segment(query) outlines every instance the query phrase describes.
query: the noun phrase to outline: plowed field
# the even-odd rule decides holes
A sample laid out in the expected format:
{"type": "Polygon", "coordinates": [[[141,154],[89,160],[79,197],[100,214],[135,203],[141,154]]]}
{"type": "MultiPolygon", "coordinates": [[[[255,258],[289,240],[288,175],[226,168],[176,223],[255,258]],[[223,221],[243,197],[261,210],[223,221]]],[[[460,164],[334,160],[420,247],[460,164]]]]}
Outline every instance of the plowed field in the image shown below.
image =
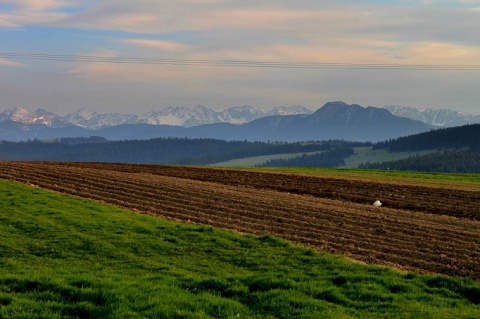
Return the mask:
{"type": "Polygon", "coordinates": [[[0,178],[10,179],[65,193],[98,200],[141,212],[179,221],[206,224],[245,233],[260,234],[271,234],[321,250],[344,254],[353,259],[372,264],[390,265],[401,269],[436,273],[480,279],[480,190],[467,190],[433,187],[400,185],[387,182],[364,182],[355,180],[202,168],[90,163],[0,162],[0,178]],[[380,208],[371,206],[377,198],[386,204],[380,208]]]}

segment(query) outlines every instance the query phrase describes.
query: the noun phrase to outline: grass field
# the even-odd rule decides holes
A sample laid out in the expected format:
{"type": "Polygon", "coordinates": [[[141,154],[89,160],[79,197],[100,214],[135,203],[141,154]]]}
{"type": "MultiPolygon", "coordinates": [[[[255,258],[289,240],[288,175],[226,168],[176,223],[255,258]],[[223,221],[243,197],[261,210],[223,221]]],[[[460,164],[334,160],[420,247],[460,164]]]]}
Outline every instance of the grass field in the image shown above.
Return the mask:
{"type": "Polygon", "coordinates": [[[480,174],[441,173],[429,172],[413,172],[405,171],[361,169],[340,169],[318,168],[260,168],[238,167],[228,167],[229,169],[262,172],[267,172],[283,174],[289,174],[313,176],[328,178],[358,180],[368,182],[385,182],[402,185],[423,186],[441,188],[449,188],[473,191],[480,191],[480,174]]]}
{"type": "Polygon", "coordinates": [[[283,154],[279,154],[260,156],[244,158],[235,159],[224,162],[212,164],[207,166],[235,167],[255,167],[253,166],[264,164],[266,161],[280,159],[288,159],[304,155],[304,154],[308,155],[312,155],[320,152],[317,151],[313,152],[283,154]]]}
{"type": "MultiPolygon", "coordinates": [[[[345,159],[345,165],[337,168],[357,168],[360,164],[368,162],[382,162],[402,159],[417,155],[424,155],[435,152],[431,150],[414,152],[405,152],[391,153],[384,149],[378,150],[372,150],[372,146],[368,146],[364,147],[355,147],[353,155],[345,159]]],[[[264,163],[269,160],[276,159],[288,159],[300,156],[304,154],[311,155],[319,152],[308,152],[306,153],[281,154],[253,157],[236,159],[224,162],[209,165],[209,166],[232,167],[253,167],[264,163]]]]}
{"type": "Polygon", "coordinates": [[[383,267],[370,267],[351,262],[340,256],[318,253],[307,247],[295,246],[269,235],[260,236],[242,235],[206,226],[176,223],[98,203],[19,184],[0,180],[0,314],[0,318],[476,318],[480,317],[480,283],[467,279],[457,279],[440,276],[397,272],[383,267]]]}
{"type": "Polygon", "coordinates": [[[357,168],[360,164],[368,162],[383,162],[397,160],[406,158],[417,155],[422,156],[433,152],[436,150],[429,150],[414,152],[401,152],[393,153],[389,152],[385,149],[376,150],[372,150],[372,147],[357,147],[353,149],[355,153],[351,156],[345,159],[345,165],[338,168],[357,168]]]}

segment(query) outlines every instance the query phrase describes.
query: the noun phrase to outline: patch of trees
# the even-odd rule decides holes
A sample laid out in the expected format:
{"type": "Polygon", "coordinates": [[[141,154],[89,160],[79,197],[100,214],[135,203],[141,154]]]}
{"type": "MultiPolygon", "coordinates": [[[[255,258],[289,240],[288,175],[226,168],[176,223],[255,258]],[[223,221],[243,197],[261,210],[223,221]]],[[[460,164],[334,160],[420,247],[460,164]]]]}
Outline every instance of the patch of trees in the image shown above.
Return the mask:
{"type": "Polygon", "coordinates": [[[467,148],[473,151],[480,151],[480,124],[472,124],[456,127],[439,129],[395,139],[377,143],[373,145],[373,149],[389,149],[390,152],[403,152],[408,151],[431,150],[435,149],[437,150],[458,149],[467,148]]]}
{"type": "Polygon", "coordinates": [[[17,160],[30,161],[34,160],[65,161],[113,162],[147,164],[184,164],[201,165],[226,161],[232,159],[286,153],[298,153],[318,151],[325,151],[333,145],[342,145],[347,142],[338,141],[294,143],[229,141],[213,139],[163,138],[144,140],[109,141],[96,137],[90,138],[56,139],[45,141],[36,140],[24,142],[0,142],[0,160],[17,160]]]}
{"type": "Polygon", "coordinates": [[[404,159],[393,161],[361,164],[359,168],[367,169],[398,170],[410,171],[433,172],[458,173],[480,173],[480,152],[475,152],[468,150],[462,151],[443,151],[421,156],[414,156],[404,159]]]}
{"type": "Polygon", "coordinates": [[[288,159],[273,159],[268,161],[261,165],[257,165],[260,167],[315,167],[332,168],[340,166],[345,164],[345,158],[354,154],[354,151],[352,147],[333,147],[329,144],[329,149],[315,154],[303,154],[303,155],[288,159]]]}

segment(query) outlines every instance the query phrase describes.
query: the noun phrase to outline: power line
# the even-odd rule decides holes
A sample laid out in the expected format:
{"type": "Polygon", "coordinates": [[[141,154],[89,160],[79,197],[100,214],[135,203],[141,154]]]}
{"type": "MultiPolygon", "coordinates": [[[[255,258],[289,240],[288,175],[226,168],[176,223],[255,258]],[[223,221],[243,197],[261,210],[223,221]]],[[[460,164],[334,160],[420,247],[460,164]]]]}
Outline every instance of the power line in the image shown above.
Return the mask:
{"type": "Polygon", "coordinates": [[[265,68],[281,68],[304,69],[325,69],[329,68],[346,69],[383,69],[387,70],[391,69],[400,70],[425,70],[448,71],[480,71],[480,65],[430,64],[399,64],[377,63],[344,63],[322,62],[290,62],[268,61],[230,60],[212,60],[190,59],[140,58],[142,57],[109,57],[90,55],[62,55],[50,54],[28,53],[0,53],[0,57],[8,59],[23,60],[69,61],[74,62],[106,63],[129,64],[166,65],[195,66],[206,66],[223,67],[227,66],[240,67],[265,68]]]}

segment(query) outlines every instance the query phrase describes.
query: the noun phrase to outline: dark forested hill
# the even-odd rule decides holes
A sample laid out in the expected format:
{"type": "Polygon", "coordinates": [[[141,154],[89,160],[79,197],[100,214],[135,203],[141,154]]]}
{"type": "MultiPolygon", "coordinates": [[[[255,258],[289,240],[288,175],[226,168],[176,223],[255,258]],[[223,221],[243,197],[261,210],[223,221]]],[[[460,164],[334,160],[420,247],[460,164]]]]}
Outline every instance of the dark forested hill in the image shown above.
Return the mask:
{"type": "Polygon", "coordinates": [[[382,149],[387,148],[392,152],[416,151],[438,149],[438,150],[467,148],[474,151],[480,151],[480,124],[472,124],[456,127],[439,129],[417,134],[377,143],[374,145],[374,149],[382,149]]]}
{"type": "Polygon", "coordinates": [[[435,151],[430,154],[421,156],[417,155],[407,158],[399,160],[383,162],[367,163],[360,165],[360,168],[367,168],[420,171],[439,172],[445,172],[476,173],[480,172],[480,124],[472,124],[458,127],[440,129],[387,141],[374,144],[372,149],[386,149],[391,152],[412,152],[426,150],[431,150],[435,151]]]}
{"type": "MultiPolygon", "coordinates": [[[[195,164],[200,165],[221,162],[237,158],[288,153],[297,153],[319,151],[323,151],[329,148],[331,142],[285,143],[272,143],[239,141],[229,142],[223,140],[207,139],[161,138],[145,140],[109,141],[99,137],[79,138],[53,139],[44,141],[36,140],[24,142],[0,142],[0,160],[14,160],[31,161],[35,160],[58,161],[120,162],[125,163],[187,164],[195,164]]],[[[337,142],[334,144],[343,143],[347,142],[337,142]]],[[[353,143],[348,144],[357,145],[353,143]]]]}
{"type": "Polygon", "coordinates": [[[359,168],[368,169],[399,170],[429,172],[462,173],[480,173],[480,152],[464,151],[444,151],[442,152],[437,152],[421,156],[412,156],[408,158],[399,160],[378,163],[366,163],[359,166],[359,168]]]}

